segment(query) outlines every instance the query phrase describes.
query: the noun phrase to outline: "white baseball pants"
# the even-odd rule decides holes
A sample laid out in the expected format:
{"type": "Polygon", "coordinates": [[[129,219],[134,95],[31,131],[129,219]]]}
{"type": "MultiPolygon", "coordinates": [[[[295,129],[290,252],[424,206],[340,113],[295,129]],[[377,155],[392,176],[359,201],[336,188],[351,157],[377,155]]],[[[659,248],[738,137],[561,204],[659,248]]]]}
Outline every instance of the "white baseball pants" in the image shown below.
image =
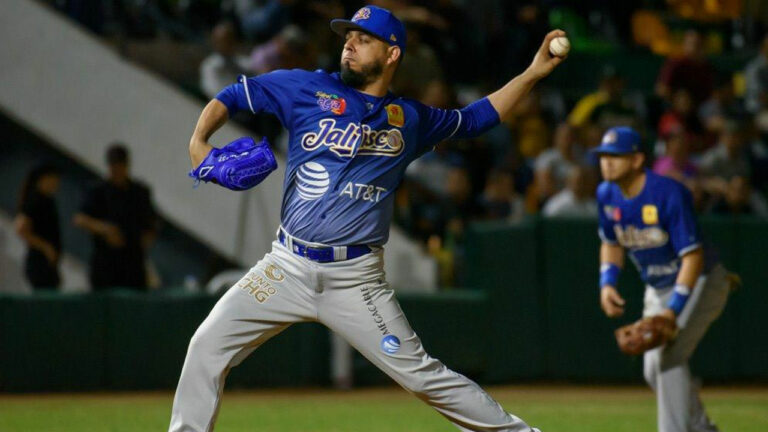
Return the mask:
{"type": "MultiPolygon", "coordinates": [[[[715,432],[719,430],[709,420],[699,396],[698,384],[692,379],[688,364],[688,360],[711,324],[721,313],[726,303],[730,288],[727,272],[721,265],[717,265],[708,275],[700,278],[686,306],[677,321],[680,330],[675,341],[664,346],[646,352],[644,356],[644,378],[657,395],[657,419],[659,432],[715,432]]],[[[657,290],[647,286],[645,293],[643,316],[656,315],[664,309],[674,289],[657,290]]]]}
{"type": "Polygon", "coordinates": [[[170,432],[208,432],[213,430],[227,373],[263,343],[295,322],[317,321],[339,334],[368,359],[408,391],[431,406],[462,431],[494,431],[531,432],[535,431],[520,419],[508,413],[473,381],[447,368],[425,352],[419,339],[410,326],[385,278],[381,249],[352,260],[328,263],[317,263],[295,255],[278,242],[274,242],[272,250],[238,282],[223,295],[191,339],[173,404],[170,432]]]}

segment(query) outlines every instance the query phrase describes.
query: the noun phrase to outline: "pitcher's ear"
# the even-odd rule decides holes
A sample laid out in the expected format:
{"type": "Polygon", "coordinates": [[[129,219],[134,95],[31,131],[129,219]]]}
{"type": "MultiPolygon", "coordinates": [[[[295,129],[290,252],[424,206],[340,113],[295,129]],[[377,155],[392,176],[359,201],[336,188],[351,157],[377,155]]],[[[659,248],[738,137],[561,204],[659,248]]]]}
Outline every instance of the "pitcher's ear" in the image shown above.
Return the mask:
{"type": "Polygon", "coordinates": [[[389,52],[388,55],[387,64],[396,64],[400,61],[402,54],[401,50],[399,46],[391,46],[388,48],[389,52]]]}

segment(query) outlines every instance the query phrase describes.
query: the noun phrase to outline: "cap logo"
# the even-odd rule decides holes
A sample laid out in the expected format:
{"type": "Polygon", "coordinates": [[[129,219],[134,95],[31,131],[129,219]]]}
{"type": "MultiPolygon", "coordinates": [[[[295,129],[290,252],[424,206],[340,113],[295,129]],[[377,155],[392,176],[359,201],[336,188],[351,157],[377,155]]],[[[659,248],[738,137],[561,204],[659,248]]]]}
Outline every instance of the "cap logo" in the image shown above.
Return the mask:
{"type": "Polygon", "coordinates": [[[392,42],[397,42],[397,39],[395,35],[393,34],[391,34],[389,38],[392,42]]]}
{"type": "Polygon", "coordinates": [[[606,133],[603,138],[602,143],[605,144],[612,144],[616,142],[618,137],[617,138],[617,134],[615,131],[611,130],[606,133]]]}
{"type": "Polygon", "coordinates": [[[353,17],[351,21],[355,22],[361,20],[362,20],[370,18],[371,11],[369,8],[365,7],[357,11],[353,17]]]}

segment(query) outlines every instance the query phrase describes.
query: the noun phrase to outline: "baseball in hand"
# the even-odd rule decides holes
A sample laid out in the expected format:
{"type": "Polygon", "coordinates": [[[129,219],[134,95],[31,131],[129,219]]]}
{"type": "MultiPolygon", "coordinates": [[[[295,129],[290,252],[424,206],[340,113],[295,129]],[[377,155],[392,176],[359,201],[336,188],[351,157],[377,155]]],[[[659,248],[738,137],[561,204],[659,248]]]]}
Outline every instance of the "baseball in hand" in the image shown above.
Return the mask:
{"type": "Polygon", "coordinates": [[[565,37],[562,36],[554,38],[549,45],[549,49],[550,53],[554,56],[561,57],[565,57],[568,53],[570,49],[570,41],[565,37]]]}

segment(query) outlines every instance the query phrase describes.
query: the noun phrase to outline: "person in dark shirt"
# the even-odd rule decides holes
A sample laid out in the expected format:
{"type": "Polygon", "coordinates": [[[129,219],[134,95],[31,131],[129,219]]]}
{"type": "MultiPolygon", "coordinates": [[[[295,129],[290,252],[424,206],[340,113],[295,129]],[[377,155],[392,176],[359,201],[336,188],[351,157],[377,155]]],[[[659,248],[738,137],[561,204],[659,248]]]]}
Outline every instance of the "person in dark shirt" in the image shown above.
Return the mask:
{"type": "Polygon", "coordinates": [[[42,164],[32,169],[27,176],[21,189],[18,204],[18,210],[15,220],[15,227],[18,234],[28,246],[25,262],[25,275],[34,289],[56,289],[60,283],[58,267],[61,251],[60,230],[57,207],[54,197],[59,188],[60,180],[60,174],[56,167],[48,164],[42,164]]]}
{"type": "Polygon", "coordinates": [[[715,75],[714,68],[707,59],[702,35],[697,30],[690,30],[685,33],[683,44],[683,56],[668,58],[660,72],[656,86],[656,94],[665,100],[670,101],[676,90],[683,89],[689,93],[696,109],[711,95],[714,87],[715,75]]]}
{"type": "Polygon", "coordinates": [[[145,264],[146,253],[154,240],[156,232],[156,213],[151,201],[151,192],[147,187],[131,178],[129,172],[129,155],[127,149],[118,143],[108,149],[106,157],[109,168],[108,178],[89,190],[79,211],[74,218],[75,225],[91,233],[93,237],[92,253],[90,263],[90,281],[95,292],[114,287],[133,288],[139,290],[147,288],[145,264]]]}

